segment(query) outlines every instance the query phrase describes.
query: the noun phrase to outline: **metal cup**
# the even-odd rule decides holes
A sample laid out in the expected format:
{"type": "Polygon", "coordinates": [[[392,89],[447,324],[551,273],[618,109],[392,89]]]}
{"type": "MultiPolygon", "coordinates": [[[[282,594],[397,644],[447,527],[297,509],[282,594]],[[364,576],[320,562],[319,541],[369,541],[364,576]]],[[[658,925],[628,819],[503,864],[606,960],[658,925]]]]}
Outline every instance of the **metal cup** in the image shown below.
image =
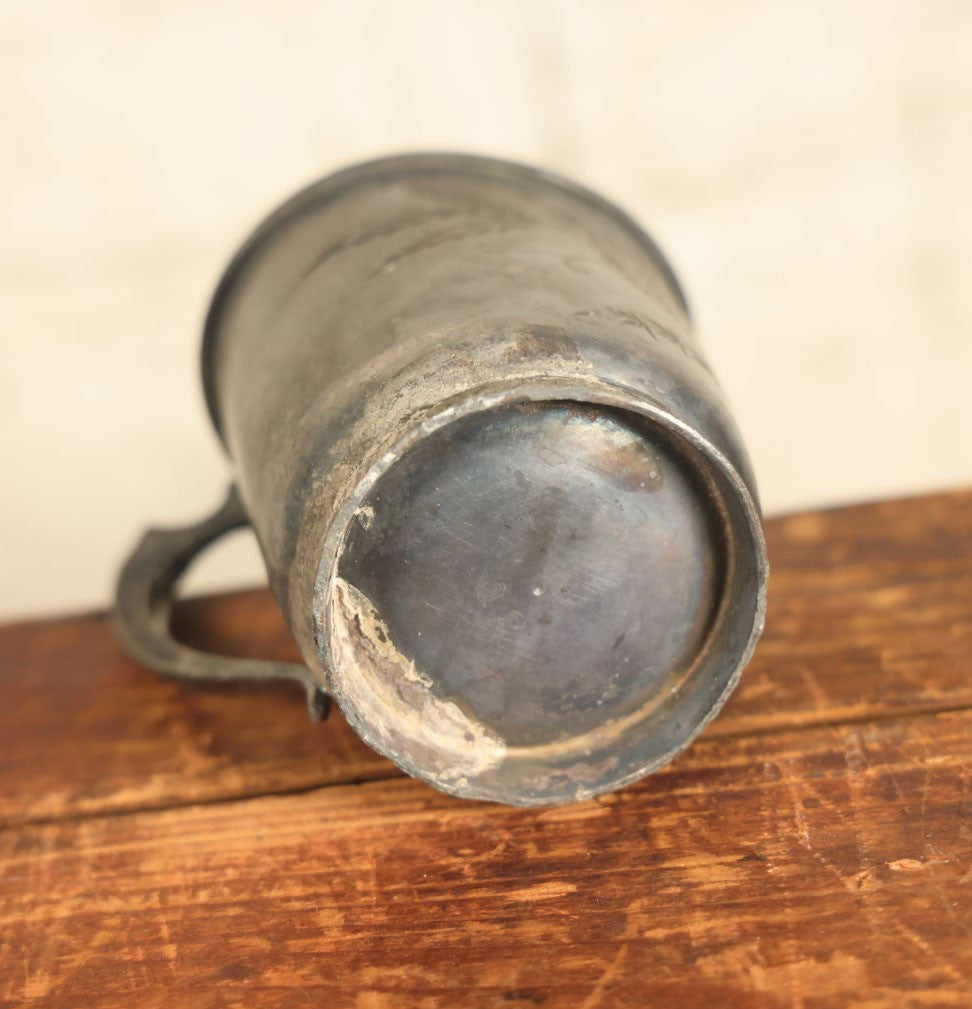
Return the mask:
{"type": "Polygon", "coordinates": [[[676,278],[652,241],[620,209],[570,182],[523,166],[471,156],[431,155],[390,158],[342,171],[297,194],[260,225],[231,263],[217,290],[204,332],[203,377],[209,409],[235,469],[237,488],[221,512],[193,529],[148,534],[122,572],[117,601],[118,626],[135,655],[163,673],[223,678],[293,677],[305,684],[313,716],[322,717],[329,695],[365,741],[409,773],[453,794],[525,805],[571,801],[620,787],[669,762],[713,717],[731,692],[763,626],[767,565],[752,473],[720,388],[690,332],[689,314],[676,278]],[[257,534],[273,589],[307,664],[306,668],[204,656],[172,641],[166,628],[173,582],[198,549],[221,532],[249,520],[257,534]]]}

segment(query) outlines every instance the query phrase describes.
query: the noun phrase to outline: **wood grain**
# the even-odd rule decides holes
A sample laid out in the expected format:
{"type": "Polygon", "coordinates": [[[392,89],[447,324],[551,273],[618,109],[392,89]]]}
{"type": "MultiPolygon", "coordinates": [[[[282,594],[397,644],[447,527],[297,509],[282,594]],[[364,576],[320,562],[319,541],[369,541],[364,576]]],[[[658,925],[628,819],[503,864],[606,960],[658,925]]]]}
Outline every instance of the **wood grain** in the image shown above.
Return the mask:
{"type": "Polygon", "coordinates": [[[26,827],[0,834],[0,961],[9,965],[0,982],[5,1007],[31,999],[44,1006],[237,1007],[507,1007],[782,1007],[969,1006],[972,997],[972,712],[702,742],[661,774],[612,797],[549,810],[520,810],[449,799],[408,778],[310,792],[26,827]]]}
{"type": "MultiPolygon", "coordinates": [[[[209,688],[163,680],[138,666],[124,654],[102,615],[13,625],[0,630],[0,824],[297,790],[395,775],[395,768],[363,745],[338,715],[323,726],[309,725],[300,693],[209,688]]],[[[721,736],[972,705],[972,491],[827,511],[771,520],[767,526],[772,570],[766,634],[733,699],[708,732],[721,736]]],[[[179,636],[198,645],[231,654],[297,658],[278,609],[264,590],[191,602],[178,615],[179,636]]]]}
{"type": "MultiPolygon", "coordinates": [[[[651,1006],[828,1009],[972,1006],[972,492],[785,517],[768,523],[773,576],[767,633],[735,699],[702,739],[666,770],[616,795],[553,810],[518,810],[452,799],[410,780],[363,746],[341,720],[311,727],[297,693],[204,689],[159,679],[126,659],[100,615],[0,628],[0,1006],[267,1009],[314,1003],[341,1009],[533,1006],[605,1009],[651,1006]]],[[[293,657],[293,645],[265,592],[252,592],[188,603],[177,618],[181,637],[225,652],[293,657]]]]}

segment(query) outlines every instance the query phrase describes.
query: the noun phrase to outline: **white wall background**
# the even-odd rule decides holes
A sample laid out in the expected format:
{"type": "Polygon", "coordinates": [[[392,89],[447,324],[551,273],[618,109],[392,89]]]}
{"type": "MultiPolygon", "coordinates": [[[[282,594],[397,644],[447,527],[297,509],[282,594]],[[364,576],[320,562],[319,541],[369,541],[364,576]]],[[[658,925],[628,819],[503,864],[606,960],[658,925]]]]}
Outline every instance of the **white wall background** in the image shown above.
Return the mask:
{"type": "MultiPolygon", "coordinates": [[[[4,0],[0,22],[0,616],[104,605],[121,556],[144,524],[194,519],[220,497],[227,473],[204,413],[197,374],[198,331],[208,296],[227,257],[255,220],[298,185],[353,160],[405,149],[461,149],[527,159],[575,177],[622,203],[645,223],[671,257],[690,294],[704,342],[735,406],[769,512],[972,483],[972,5],[964,0],[689,0],[682,2],[515,0],[263,0],[4,0]]],[[[210,587],[260,579],[255,548],[219,549],[195,584],[210,587]]]]}

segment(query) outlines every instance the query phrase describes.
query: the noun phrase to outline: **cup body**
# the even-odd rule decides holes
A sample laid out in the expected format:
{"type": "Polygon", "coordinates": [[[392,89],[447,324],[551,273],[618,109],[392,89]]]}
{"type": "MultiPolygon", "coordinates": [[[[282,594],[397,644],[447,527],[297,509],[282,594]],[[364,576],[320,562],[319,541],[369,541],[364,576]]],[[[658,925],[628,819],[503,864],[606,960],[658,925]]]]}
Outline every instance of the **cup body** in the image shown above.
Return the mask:
{"type": "Polygon", "coordinates": [[[307,663],[365,741],[415,775],[452,793],[523,805],[567,801],[616,788],[666,763],[713,717],[733,687],[762,629],[767,569],[753,474],[718,383],[692,335],[685,301],[671,270],[651,240],[620,210],[579,186],[526,167],[482,158],[429,154],[388,159],[351,168],[304,190],[266,219],[236,256],[218,288],[205,329],[202,372],[210,411],[229,456],[276,595],[307,663]]]}

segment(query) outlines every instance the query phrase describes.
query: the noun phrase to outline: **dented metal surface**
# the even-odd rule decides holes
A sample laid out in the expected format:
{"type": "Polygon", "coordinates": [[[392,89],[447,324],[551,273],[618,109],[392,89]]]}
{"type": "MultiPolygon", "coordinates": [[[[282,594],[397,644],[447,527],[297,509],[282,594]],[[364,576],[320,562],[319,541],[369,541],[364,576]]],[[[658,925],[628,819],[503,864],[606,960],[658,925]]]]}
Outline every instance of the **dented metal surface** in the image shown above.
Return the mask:
{"type": "Polygon", "coordinates": [[[618,787],[669,761],[714,715],[732,688],[763,626],[766,563],[752,474],[717,382],[692,337],[684,298],[657,248],[624,214],[584,189],[531,169],[487,159],[434,155],[390,159],[353,168],[301,192],[259,227],[224,276],[207,323],[203,360],[206,394],[266,560],[270,581],[320,690],[330,693],[365,740],[410,772],[453,794],[524,804],[568,801],[618,787]]]}

